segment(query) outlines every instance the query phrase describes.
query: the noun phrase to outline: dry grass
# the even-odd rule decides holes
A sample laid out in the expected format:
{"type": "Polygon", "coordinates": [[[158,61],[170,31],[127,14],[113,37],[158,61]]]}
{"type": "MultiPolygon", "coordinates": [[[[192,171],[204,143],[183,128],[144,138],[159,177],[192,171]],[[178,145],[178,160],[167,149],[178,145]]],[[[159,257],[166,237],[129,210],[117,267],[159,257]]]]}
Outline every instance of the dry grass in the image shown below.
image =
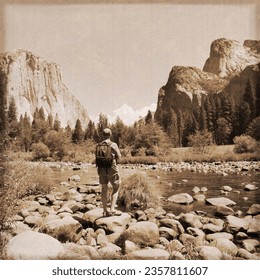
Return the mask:
{"type": "Polygon", "coordinates": [[[180,148],[175,148],[171,150],[165,158],[159,158],[160,161],[173,162],[182,162],[180,161],[188,162],[193,161],[202,162],[231,161],[243,161],[258,160],[260,159],[260,155],[259,151],[254,151],[256,152],[250,153],[238,154],[234,152],[234,145],[224,145],[222,146],[209,146],[206,153],[200,153],[190,147],[180,148]]]}
{"type": "MultiPolygon", "coordinates": [[[[7,162],[4,164],[5,172],[3,176],[4,178],[4,182],[0,188],[0,231],[7,230],[10,223],[10,219],[13,215],[17,209],[16,209],[18,200],[28,195],[31,195],[45,193],[49,193],[51,189],[51,182],[49,177],[50,169],[40,165],[39,164],[35,165],[20,161],[15,162],[7,162]]],[[[4,240],[0,234],[0,257],[4,244],[4,240]]]]}
{"type": "Polygon", "coordinates": [[[120,188],[118,201],[119,205],[124,207],[128,210],[132,208],[139,207],[143,209],[151,207],[158,207],[160,204],[160,191],[153,179],[149,178],[146,174],[142,173],[137,173],[123,178],[122,183],[120,188]]]}

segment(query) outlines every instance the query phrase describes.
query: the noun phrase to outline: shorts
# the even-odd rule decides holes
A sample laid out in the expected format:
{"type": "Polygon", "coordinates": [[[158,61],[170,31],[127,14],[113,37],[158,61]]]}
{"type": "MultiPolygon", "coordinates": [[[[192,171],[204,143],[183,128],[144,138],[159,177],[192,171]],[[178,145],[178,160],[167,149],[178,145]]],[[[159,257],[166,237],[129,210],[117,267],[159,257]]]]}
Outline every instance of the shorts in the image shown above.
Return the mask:
{"type": "Polygon", "coordinates": [[[112,186],[115,186],[120,184],[119,174],[117,168],[113,168],[112,167],[108,168],[98,168],[99,182],[101,184],[108,184],[110,182],[112,186]]]}

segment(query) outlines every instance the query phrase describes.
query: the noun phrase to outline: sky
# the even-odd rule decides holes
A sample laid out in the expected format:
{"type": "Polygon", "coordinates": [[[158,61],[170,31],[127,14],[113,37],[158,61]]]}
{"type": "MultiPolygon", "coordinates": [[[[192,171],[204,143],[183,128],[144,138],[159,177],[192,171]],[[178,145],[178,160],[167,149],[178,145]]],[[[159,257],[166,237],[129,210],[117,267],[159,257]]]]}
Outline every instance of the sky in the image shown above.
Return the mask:
{"type": "Polygon", "coordinates": [[[236,39],[242,43],[246,39],[256,39],[255,5],[214,5],[198,4],[194,5],[172,4],[158,4],[83,4],[65,5],[7,4],[4,8],[4,22],[5,32],[4,51],[12,51],[16,49],[23,49],[31,51],[47,60],[60,64],[62,71],[63,82],[87,110],[91,118],[95,121],[100,113],[106,114],[112,122],[118,114],[128,125],[147,113],[148,109],[155,110],[160,87],[166,84],[170,70],[176,65],[189,66],[194,66],[201,69],[209,55],[211,41],[220,38],[236,39]]]}

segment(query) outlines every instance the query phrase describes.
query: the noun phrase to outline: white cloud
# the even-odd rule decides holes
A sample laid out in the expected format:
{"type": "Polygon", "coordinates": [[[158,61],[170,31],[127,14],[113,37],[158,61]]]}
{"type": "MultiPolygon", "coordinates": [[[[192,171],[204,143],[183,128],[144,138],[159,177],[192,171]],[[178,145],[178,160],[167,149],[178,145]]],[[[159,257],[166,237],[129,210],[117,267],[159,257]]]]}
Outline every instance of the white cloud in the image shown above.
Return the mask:
{"type": "MultiPolygon", "coordinates": [[[[109,123],[113,123],[115,122],[117,117],[119,117],[126,125],[130,125],[134,124],[134,122],[146,116],[148,112],[148,110],[152,111],[152,112],[156,110],[156,105],[157,104],[153,103],[149,106],[146,106],[140,109],[137,109],[135,110],[130,106],[126,104],[124,104],[119,108],[114,110],[112,115],[107,115],[109,123]]],[[[99,118],[100,117],[91,117],[90,115],[91,120],[97,123],[99,118]]]]}

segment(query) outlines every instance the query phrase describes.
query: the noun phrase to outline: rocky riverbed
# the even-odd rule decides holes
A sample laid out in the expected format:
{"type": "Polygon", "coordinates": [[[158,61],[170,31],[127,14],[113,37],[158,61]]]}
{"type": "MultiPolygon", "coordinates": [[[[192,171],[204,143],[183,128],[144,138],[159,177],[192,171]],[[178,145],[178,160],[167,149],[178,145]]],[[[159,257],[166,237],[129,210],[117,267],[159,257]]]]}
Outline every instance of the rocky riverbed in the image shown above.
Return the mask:
{"type": "MultiPolygon", "coordinates": [[[[96,180],[94,167],[90,165],[76,165],[69,163],[47,163],[45,164],[59,172],[74,171],[68,179],[60,182],[60,186],[47,195],[32,196],[19,202],[17,214],[13,217],[11,235],[6,236],[9,240],[6,249],[6,257],[10,259],[181,259],[200,259],[211,260],[234,259],[260,259],[260,244],[259,240],[260,230],[260,202],[250,205],[246,212],[233,211],[234,202],[223,194],[216,197],[205,197],[203,203],[211,204],[215,211],[215,216],[209,216],[202,211],[188,211],[177,214],[159,207],[144,209],[137,209],[127,212],[121,209],[117,216],[103,217],[100,198],[100,188],[96,180]]],[[[180,172],[189,171],[199,173],[219,173],[223,175],[253,172],[259,172],[259,162],[240,162],[222,163],[199,163],[159,164],[152,166],[121,166],[122,176],[140,171],[159,170],[165,172],[180,172]]],[[[174,197],[169,197],[171,203],[191,205],[201,189],[194,189],[189,193],[176,193],[174,197]]],[[[255,192],[258,188],[258,184],[245,184],[249,192],[255,192]]],[[[223,192],[231,191],[227,186],[223,186],[223,192]]]]}

